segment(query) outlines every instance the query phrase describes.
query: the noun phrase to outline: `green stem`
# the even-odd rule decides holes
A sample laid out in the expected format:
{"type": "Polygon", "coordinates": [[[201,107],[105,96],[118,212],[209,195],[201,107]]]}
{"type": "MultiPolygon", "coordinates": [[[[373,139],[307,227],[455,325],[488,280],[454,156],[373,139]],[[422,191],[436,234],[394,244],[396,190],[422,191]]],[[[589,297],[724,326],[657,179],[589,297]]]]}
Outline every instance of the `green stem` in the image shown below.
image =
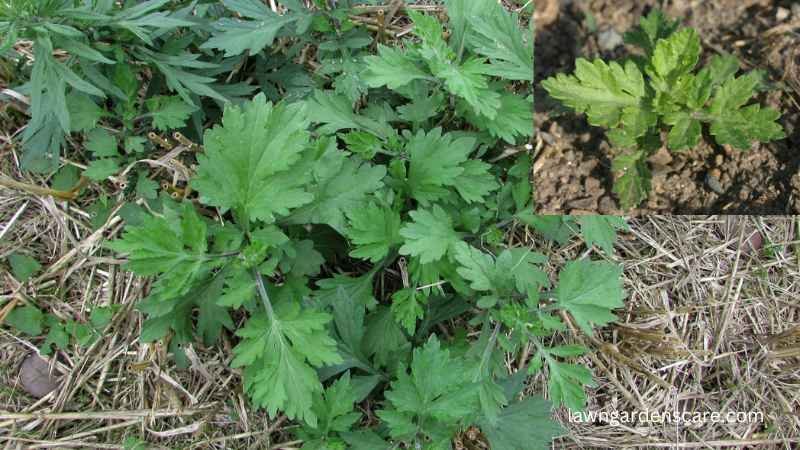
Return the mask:
{"type": "Polygon", "coordinates": [[[252,270],[253,275],[254,275],[258,292],[267,313],[268,318],[272,321],[276,320],[275,319],[275,315],[267,292],[265,288],[262,276],[255,267],[252,270]]]}
{"type": "Polygon", "coordinates": [[[216,254],[206,254],[207,259],[208,258],[226,258],[230,257],[237,256],[242,252],[239,251],[230,251],[228,252],[216,254]]]}
{"type": "Polygon", "coordinates": [[[498,321],[495,326],[484,350],[481,359],[478,372],[474,378],[472,382],[478,382],[478,377],[482,376],[483,369],[487,365],[493,349],[496,343],[497,337],[499,333],[501,324],[498,321]]]}

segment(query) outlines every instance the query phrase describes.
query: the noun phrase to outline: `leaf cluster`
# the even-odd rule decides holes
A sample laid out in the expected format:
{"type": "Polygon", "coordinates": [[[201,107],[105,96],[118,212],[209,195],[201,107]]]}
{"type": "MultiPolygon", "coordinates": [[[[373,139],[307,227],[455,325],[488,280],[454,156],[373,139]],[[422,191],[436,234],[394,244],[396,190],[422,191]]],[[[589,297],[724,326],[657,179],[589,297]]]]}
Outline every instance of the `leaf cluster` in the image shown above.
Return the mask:
{"type": "Polygon", "coordinates": [[[577,59],[574,75],[559,74],[544,81],[543,86],[551,96],[577,112],[586,114],[589,124],[608,129],[608,137],[613,145],[626,151],[615,157],[612,167],[617,176],[614,186],[624,208],[636,206],[647,197],[649,190],[649,172],[645,159],[661,146],[661,131],[666,131],[666,144],[669,149],[679,151],[695,147],[700,142],[704,128],[718,145],[728,145],[741,150],[748,150],[754,142],[766,142],[786,136],[778,120],[781,113],[750,101],[764,85],[762,72],[752,71],[738,76],[740,62],[732,55],[714,55],[706,65],[698,70],[702,49],[699,35],[695,29],[680,27],[678,22],[669,20],[659,10],[654,10],[633,30],[624,35],[625,42],[641,49],[645,53],[622,61],[612,61],[577,59]]]}

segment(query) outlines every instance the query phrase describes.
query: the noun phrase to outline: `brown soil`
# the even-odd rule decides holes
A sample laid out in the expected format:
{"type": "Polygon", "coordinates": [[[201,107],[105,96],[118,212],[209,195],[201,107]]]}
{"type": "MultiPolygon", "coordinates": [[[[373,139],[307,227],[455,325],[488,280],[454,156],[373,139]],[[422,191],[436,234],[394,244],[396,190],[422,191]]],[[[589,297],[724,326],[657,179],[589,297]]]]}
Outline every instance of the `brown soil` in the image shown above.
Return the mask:
{"type": "MultiPolygon", "coordinates": [[[[742,152],[706,140],[693,150],[679,153],[662,150],[651,157],[652,187],[649,199],[628,214],[657,213],[690,214],[703,213],[754,214],[800,213],[800,59],[800,3],[789,1],[750,0],[669,1],[642,0],[590,0],[581,2],[562,2],[562,10],[555,22],[536,31],[535,77],[539,81],[560,72],[572,72],[576,57],[614,59],[628,56],[628,50],[623,44],[609,50],[602,50],[599,37],[611,29],[620,35],[637,24],[641,17],[660,4],[669,16],[681,19],[684,25],[694,27],[700,32],[707,58],[718,52],[727,52],[738,56],[745,70],[760,69],[766,71],[770,89],[758,95],[758,101],[780,110],[787,139],[754,146],[750,151],[742,152]]],[[[611,156],[613,151],[600,128],[589,126],[584,117],[564,110],[537,83],[535,88],[536,112],[540,143],[534,171],[538,212],[545,214],[557,214],[589,212],[607,214],[623,213],[612,190],[611,156]]]]}

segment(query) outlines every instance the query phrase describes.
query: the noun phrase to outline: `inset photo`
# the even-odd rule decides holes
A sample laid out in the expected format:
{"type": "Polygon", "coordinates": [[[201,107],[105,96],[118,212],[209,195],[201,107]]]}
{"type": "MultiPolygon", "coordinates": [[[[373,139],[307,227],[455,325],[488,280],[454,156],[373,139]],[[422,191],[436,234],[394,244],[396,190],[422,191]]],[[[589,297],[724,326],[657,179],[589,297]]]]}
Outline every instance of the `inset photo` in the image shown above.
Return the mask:
{"type": "Polygon", "coordinates": [[[537,2],[534,84],[536,138],[533,169],[537,213],[544,214],[790,214],[800,212],[800,130],[800,4],[789,1],[683,1],[665,2],[624,0],[566,1],[552,0],[537,2]]]}

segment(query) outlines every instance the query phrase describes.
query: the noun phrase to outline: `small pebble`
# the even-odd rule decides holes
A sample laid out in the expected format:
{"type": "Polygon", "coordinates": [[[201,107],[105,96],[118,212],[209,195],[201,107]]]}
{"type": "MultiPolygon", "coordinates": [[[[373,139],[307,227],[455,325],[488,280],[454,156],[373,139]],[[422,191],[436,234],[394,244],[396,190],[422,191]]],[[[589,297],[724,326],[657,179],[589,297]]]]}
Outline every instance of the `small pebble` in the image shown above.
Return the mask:
{"type": "Polygon", "coordinates": [[[623,39],[621,35],[612,28],[602,31],[598,35],[598,45],[602,51],[610,51],[623,44],[623,39]]]}
{"type": "Polygon", "coordinates": [[[722,166],[724,162],[724,158],[721,154],[717,154],[715,157],[715,165],[718,166],[722,166]]]}
{"type": "Polygon", "coordinates": [[[24,390],[36,398],[41,398],[48,394],[59,386],[58,380],[50,374],[49,365],[45,360],[35,354],[31,354],[25,359],[20,368],[19,373],[20,383],[24,390]]]}
{"type": "Polygon", "coordinates": [[[671,153],[664,147],[662,147],[654,154],[649,158],[650,162],[657,166],[667,166],[673,161],[673,157],[671,153]]]}
{"type": "Polygon", "coordinates": [[[717,169],[713,169],[707,173],[705,181],[708,187],[714,192],[718,194],[722,195],[725,191],[720,181],[718,176],[714,176],[720,174],[720,171],[717,169]]]}
{"type": "Polygon", "coordinates": [[[596,192],[596,191],[600,190],[601,184],[601,183],[598,179],[591,177],[586,179],[584,184],[584,188],[586,192],[591,194],[596,192]]]}
{"type": "Polygon", "coordinates": [[[776,19],[778,22],[782,22],[789,18],[791,12],[787,9],[782,7],[778,7],[776,15],[776,19]]]}

